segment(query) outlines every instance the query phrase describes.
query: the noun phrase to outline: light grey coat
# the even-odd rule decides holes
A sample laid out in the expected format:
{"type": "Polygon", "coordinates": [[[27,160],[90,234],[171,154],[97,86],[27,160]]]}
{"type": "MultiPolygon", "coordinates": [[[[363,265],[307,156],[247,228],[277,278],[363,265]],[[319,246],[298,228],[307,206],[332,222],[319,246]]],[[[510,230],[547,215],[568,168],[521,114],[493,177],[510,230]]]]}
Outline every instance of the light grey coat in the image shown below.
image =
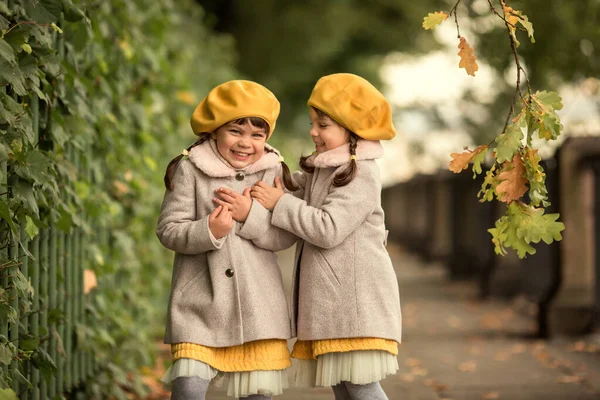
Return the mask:
{"type": "Polygon", "coordinates": [[[156,232],[161,244],[175,252],[165,343],[189,342],[212,347],[226,347],[267,338],[290,339],[290,322],[280,269],[274,252],[290,247],[296,240],[295,236],[272,226],[270,222],[270,213],[255,200],[245,224],[236,223],[229,234],[217,241],[208,228],[208,216],[215,207],[213,200],[216,189],[223,186],[240,192],[260,179],[273,185],[274,178],[282,173],[278,154],[266,152],[260,160],[240,171],[236,171],[219,155],[213,139],[191,149],[189,159],[181,161],[173,178],[174,190],[166,192],[163,202],[156,232]]]}
{"type": "Polygon", "coordinates": [[[333,176],[345,169],[350,160],[348,145],[330,151],[311,156],[307,161],[316,167],[314,173],[296,173],[294,178],[304,188],[293,196],[289,193],[281,197],[273,211],[272,224],[293,233],[303,239],[297,246],[291,304],[292,334],[303,340],[315,340],[340,338],[376,337],[401,341],[401,313],[397,278],[385,246],[387,238],[381,201],[381,186],[379,172],[375,159],[381,157],[383,149],[379,142],[360,140],[357,147],[358,174],[347,186],[337,187],[332,185],[333,176]]]}

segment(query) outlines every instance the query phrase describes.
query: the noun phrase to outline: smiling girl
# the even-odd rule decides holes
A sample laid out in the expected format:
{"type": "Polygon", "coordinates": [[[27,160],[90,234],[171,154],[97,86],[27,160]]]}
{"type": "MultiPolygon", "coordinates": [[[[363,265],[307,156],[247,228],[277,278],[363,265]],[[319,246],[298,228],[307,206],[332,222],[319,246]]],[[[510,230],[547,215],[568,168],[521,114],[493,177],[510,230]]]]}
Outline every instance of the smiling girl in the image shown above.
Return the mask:
{"type": "Polygon", "coordinates": [[[228,378],[228,396],[249,399],[267,399],[282,392],[285,382],[282,371],[291,364],[286,340],[290,337],[290,324],[280,270],[274,252],[290,247],[296,240],[295,236],[272,226],[268,210],[249,196],[250,186],[258,180],[273,182],[275,177],[282,177],[288,188],[295,189],[287,167],[277,151],[266,143],[274,129],[280,106],[276,98],[269,90],[254,82],[237,80],[218,85],[196,108],[191,119],[192,129],[199,139],[169,164],[165,177],[166,191],[157,227],[157,235],[161,243],[175,254],[165,342],[171,344],[173,363],[163,378],[164,382],[172,384],[172,400],[204,399],[210,381],[219,374],[228,378]],[[215,192],[222,187],[218,195],[227,200],[227,204],[216,198],[215,192]]]}
{"type": "Polygon", "coordinates": [[[401,315],[397,277],[386,249],[387,234],[381,202],[381,183],[376,159],[384,155],[380,140],[389,140],[395,136],[390,107],[383,95],[365,79],[352,74],[333,74],[322,78],[317,82],[308,101],[311,124],[310,135],[316,150],[311,156],[301,158],[301,172],[294,175],[303,190],[285,194],[277,180],[274,188],[263,181],[254,186],[250,194],[266,208],[272,210],[271,224],[297,235],[301,239],[297,245],[292,298],[292,333],[298,336],[291,356],[300,359],[296,382],[300,386],[332,386],[336,400],[387,400],[379,381],[398,370],[397,354],[401,335],[401,315]]]}

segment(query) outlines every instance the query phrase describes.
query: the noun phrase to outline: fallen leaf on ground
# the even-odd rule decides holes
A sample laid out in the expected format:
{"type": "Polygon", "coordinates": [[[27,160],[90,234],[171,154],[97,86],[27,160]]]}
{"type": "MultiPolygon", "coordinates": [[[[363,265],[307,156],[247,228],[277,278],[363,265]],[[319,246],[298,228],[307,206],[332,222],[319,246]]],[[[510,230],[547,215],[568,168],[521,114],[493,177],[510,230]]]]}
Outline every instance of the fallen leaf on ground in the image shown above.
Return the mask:
{"type": "Polygon", "coordinates": [[[583,377],[575,375],[570,375],[572,376],[561,376],[557,377],[557,382],[560,383],[568,384],[571,383],[579,383],[583,381],[583,377]]]}
{"type": "Polygon", "coordinates": [[[423,382],[425,386],[430,387],[435,391],[438,392],[444,391],[448,390],[449,386],[445,384],[443,384],[433,379],[425,379],[423,382]]]}
{"type": "Polygon", "coordinates": [[[471,360],[462,363],[458,366],[458,370],[462,372],[472,372],[476,370],[476,362],[471,360]]]}
{"type": "Polygon", "coordinates": [[[461,319],[455,316],[451,316],[447,319],[447,323],[449,327],[453,328],[457,328],[461,326],[462,324],[461,319]]]}
{"type": "Polygon", "coordinates": [[[498,392],[488,392],[483,395],[482,399],[488,400],[491,399],[499,399],[500,397],[500,393],[498,392]]]}
{"type": "Polygon", "coordinates": [[[411,374],[417,376],[425,376],[428,374],[428,370],[424,368],[414,367],[411,370],[411,374]]]}
{"type": "Polygon", "coordinates": [[[418,359],[414,358],[408,358],[405,362],[406,365],[410,367],[417,367],[421,365],[422,365],[422,361],[418,359]]]}
{"type": "Polygon", "coordinates": [[[526,349],[525,345],[521,344],[516,344],[512,347],[511,352],[514,354],[521,354],[526,352],[526,349]]]}

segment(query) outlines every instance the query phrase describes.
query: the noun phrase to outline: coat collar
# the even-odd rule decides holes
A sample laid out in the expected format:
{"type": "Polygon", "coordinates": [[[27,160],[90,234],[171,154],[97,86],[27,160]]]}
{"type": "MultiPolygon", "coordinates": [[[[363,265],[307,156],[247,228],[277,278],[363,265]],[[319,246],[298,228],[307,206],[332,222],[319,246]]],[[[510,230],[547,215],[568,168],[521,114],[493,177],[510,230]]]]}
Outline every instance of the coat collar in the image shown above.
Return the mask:
{"type": "Polygon", "coordinates": [[[264,147],[274,150],[275,152],[266,152],[259,160],[243,169],[239,170],[234,169],[220,154],[213,139],[207,141],[194,147],[189,151],[188,158],[193,164],[207,175],[211,177],[227,177],[234,176],[238,171],[242,171],[246,174],[252,174],[275,167],[279,162],[279,153],[276,149],[266,143],[264,147]]]}
{"type": "MultiPolygon", "coordinates": [[[[307,165],[319,168],[336,167],[350,163],[350,151],[349,146],[343,145],[336,148],[325,152],[311,155],[307,160],[307,165]]],[[[383,156],[383,147],[379,141],[363,140],[359,140],[357,144],[356,153],[356,161],[375,159],[379,158],[383,156]]]]}

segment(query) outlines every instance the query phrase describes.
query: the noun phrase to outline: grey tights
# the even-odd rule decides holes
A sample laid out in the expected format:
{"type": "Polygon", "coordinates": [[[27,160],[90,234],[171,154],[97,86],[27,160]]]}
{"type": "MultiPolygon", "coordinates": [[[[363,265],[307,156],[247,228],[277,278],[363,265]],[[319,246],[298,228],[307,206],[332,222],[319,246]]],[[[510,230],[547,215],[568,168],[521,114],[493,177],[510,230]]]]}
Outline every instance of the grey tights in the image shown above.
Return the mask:
{"type": "Polygon", "coordinates": [[[336,400],[388,400],[387,396],[383,390],[379,382],[375,382],[368,384],[360,385],[344,381],[332,387],[336,400]]]}
{"type": "MultiPolygon", "coordinates": [[[[207,390],[208,390],[209,381],[202,379],[199,377],[178,377],[172,383],[172,389],[171,400],[205,400],[207,390]]],[[[271,397],[259,395],[250,395],[239,400],[271,400],[271,397]]]]}

